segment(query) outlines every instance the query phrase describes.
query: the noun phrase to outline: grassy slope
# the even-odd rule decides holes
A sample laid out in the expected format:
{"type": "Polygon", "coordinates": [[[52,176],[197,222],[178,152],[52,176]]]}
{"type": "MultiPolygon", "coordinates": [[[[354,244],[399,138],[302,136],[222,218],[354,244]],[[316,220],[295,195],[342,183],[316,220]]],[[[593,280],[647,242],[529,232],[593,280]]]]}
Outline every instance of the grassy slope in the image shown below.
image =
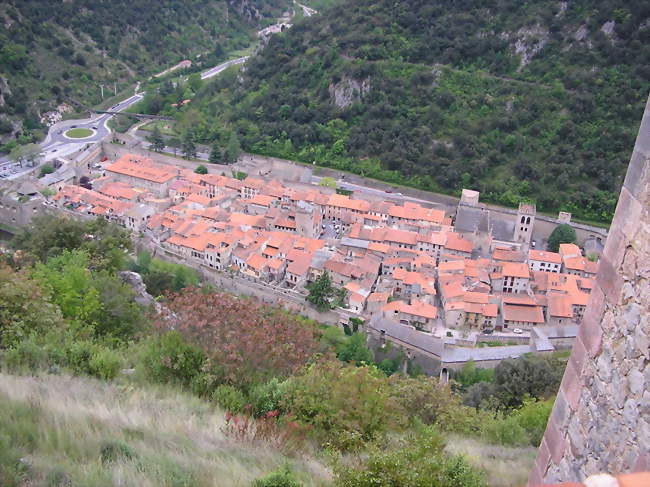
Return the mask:
{"type": "MultiPolygon", "coordinates": [[[[134,387],[129,384],[106,383],[90,379],[48,375],[29,377],[0,374],[0,485],[11,487],[9,471],[15,471],[15,465],[23,465],[22,472],[31,485],[68,485],[56,483],[55,479],[69,479],[72,485],[94,486],[119,485],[144,487],[151,486],[247,486],[254,479],[264,475],[287,460],[283,455],[262,445],[239,444],[224,435],[221,430],[225,422],[223,414],[205,402],[175,390],[149,387],[134,387]],[[111,443],[125,444],[132,455],[122,456],[111,462],[102,462],[102,448],[111,443]]],[[[303,458],[288,462],[308,486],[326,484],[329,474],[325,467],[313,459],[303,458]]]]}
{"type": "Polygon", "coordinates": [[[533,447],[511,447],[490,445],[473,438],[467,438],[453,435],[448,438],[447,449],[451,454],[464,454],[472,465],[485,470],[488,476],[488,484],[492,487],[509,487],[525,485],[536,458],[537,448],[533,447]]]}

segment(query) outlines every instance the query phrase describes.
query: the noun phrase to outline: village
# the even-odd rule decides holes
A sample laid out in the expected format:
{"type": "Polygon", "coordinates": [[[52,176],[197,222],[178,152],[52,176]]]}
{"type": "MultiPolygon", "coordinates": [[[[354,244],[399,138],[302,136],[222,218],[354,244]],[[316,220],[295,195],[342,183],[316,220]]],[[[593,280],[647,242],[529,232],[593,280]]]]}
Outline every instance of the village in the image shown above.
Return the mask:
{"type": "MultiPolygon", "coordinates": [[[[143,154],[123,152],[111,158],[85,154],[89,177],[69,179],[53,185],[57,194],[42,203],[51,211],[58,211],[82,218],[101,216],[126,228],[159,257],[194,267],[207,279],[233,292],[252,295],[329,324],[347,327],[361,323],[377,353],[404,353],[425,372],[436,375],[457,369],[470,360],[483,367],[493,367],[505,358],[517,357],[529,352],[548,353],[571,346],[583,317],[598,267],[576,244],[561,244],[557,253],[537,248],[532,237],[537,215],[534,204],[521,204],[513,221],[500,220],[479,202],[479,192],[465,189],[455,211],[402,198],[386,199],[362,192],[341,191],[324,181],[319,183],[276,177],[271,170],[252,176],[240,171],[196,173],[193,166],[160,161],[143,154]],[[326,273],[339,298],[326,313],[316,311],[307,301],[309,285],[326,273]]],[[[26,201],[38,194],[25,183],[18,197],[26,201]]],[[[560,214],[560,221],[570,221],[570,215],[560,214]]]]}

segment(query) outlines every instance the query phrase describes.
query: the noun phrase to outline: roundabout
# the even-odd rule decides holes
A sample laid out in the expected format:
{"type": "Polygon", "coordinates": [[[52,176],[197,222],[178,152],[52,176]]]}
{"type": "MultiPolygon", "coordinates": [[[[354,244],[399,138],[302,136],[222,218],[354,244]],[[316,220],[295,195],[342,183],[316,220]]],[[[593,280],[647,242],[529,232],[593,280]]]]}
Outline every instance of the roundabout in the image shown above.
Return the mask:
{"type": "Polygon", "coordinates": [[[91,137],[95,134],[94,130],[87,128],[71,128],[64,133],[64,137],[71,139],[83,139],[91,137]]]}

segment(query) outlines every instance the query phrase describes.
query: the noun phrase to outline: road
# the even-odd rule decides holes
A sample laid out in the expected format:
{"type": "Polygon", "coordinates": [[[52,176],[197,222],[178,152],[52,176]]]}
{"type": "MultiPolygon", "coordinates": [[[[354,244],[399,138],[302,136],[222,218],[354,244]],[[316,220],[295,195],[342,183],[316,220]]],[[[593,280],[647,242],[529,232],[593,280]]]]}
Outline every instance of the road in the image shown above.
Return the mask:
{"type": "MultiPolygon", "coordinates": [[[[98,114],[86,119],[77,119],[58,122],[50,126],[45,140],[40,144],[43,152],[42,162],[47,162],[59,157],[65,156],[78,151],[88,144],[92,144],[100,141],[106,137],[111,131],[107,124],[114,115],[108,114],[98,114]],[[93,132],[90,136],[82,138],[69,138],[65,134],[70,128],[86,128],[93,132]]],[[[0,179],[15,179],[32,170],[32,167],[22,167],[12,162],[8,156],[1,156],[0,161],[0,179]]],[[[208,79],[220,73],[232,65],[243,64],[249,57],[245,56],[222,63],[201,73],[201,79],[208,79]]],[[[109,110],[120,112],[125,110],[142,99],[145,93],[137,93],[140,85],[138,81],[134,95],[112,106],[109,110]]],[[[201,158],[208,159],[208,154],[200,154],[201,158]]],[[[169,152],[173,152],[173,149],[169,148],[169,152]]]]}
{"type": "MultiPolygon", "coordinates": [[[[340,179],[336,181],[337,187],[344,190],[360,192],[369,195],[380,197],[384,199],[390,199],[400,201],[407,201],[421,204],[447,206],[445,203],[439,202],[435,202],[429,199],[427,200],[404,195],[398,192],[398,193],[389,192],[369,187],[346,182],[340,179]]],[[[318,176],[312,176],[312,184],[319,184],[322,178],[318,176]]]]}
{"type": "Polygon", "coordinates": [[[240,58],[239,58],[225,62],[219,65],[209,69],[201,73],[201,78],[202,80],[210,78],[218,74],[233,65],[239,64],[243,64],[250,56],[245,56],[240,58]]]}

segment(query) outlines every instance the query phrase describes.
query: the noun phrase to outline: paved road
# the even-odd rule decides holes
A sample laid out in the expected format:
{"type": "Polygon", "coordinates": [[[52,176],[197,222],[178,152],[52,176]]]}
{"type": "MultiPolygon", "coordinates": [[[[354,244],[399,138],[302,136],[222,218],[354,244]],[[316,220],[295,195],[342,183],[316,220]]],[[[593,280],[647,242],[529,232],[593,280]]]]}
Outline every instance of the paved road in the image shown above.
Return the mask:
{"type": "MultiPolygon", "coordinates": [[[[78,151],[88,144],[99,142],[111,132],[106,123],[115,115],[107,114],[96,114],[90,118],[62,121],[51,126],[45,139],[41,144],[43,153],[42,162],[46,162],[78,151]],[[78,139],[66,137],[65,132],[72,128],[86,128],[94,132],[90,136],[78,139]]],[[[7,175],[6,179],[15,179],[34,169],[26,167],[22,168],[12,162],[7,155],[0,158],[0,176],[7,175]]],[[[246,56],[222,63],[201,73],[201,79],[208,79],[218,74],[233,65],[244,63],[249,58],[246,56]]],[[[110,107],[111,111],[123,111],[143,98],[145,92],[137,93],[140,84],[138,81],[134,95],[110,107]]],[[[199,158],[207,160],[209,154],[199,154],[199,158]]],[[[165,149],[173,153],[173,149],[167,148],[165,149]]]]}
{"type": "MultiPolygon", "coordinates": [[[[435,204],[442,206],[446,204],[435,202],[429,199],[421,199],[404,195],[398,192],[397,193],[389,192],[369,187],[346,182],[340,179],[336,182],[338,188],[350,191],[354,191],[380,197],[384,199],[389,199],[401,201],[408,201],[418,203],[423,203],[428,205],[435,204]]],[[[312,184],[319,184],[322,178],[318,176],[312,176],[312,184]]]]}
{"type": "MultiPolygon", "coordinates": [[[[87,144],[100,141],[111,132],[106,123],[115,115],[107,114],[98,114],[88,119],[84,119],[70,120],[59,122],[50,127],[47,137],[41,144],[44,155],[43,159],[46,161],[75,152],[87,144]],[[93,135],[83,138],[77,139],[66,137],[65,132],[72,128],[86,128],[92,131],[93,135]]],[[[120,112],[125,110],[129,107],[143,98],[143,94],[135,94],[127,99],[118,103],[111,108],[112,111],[120,112]]]]}
{"type": "Polygon", "coordinates": [[[210,78],[218,74],[233,65],[245,63],[249,56],[245,56],[240,58],[229,61],[223,63],[219,65],[209,69],[201,73],[201,78],[202,80],[210,78]]]}

